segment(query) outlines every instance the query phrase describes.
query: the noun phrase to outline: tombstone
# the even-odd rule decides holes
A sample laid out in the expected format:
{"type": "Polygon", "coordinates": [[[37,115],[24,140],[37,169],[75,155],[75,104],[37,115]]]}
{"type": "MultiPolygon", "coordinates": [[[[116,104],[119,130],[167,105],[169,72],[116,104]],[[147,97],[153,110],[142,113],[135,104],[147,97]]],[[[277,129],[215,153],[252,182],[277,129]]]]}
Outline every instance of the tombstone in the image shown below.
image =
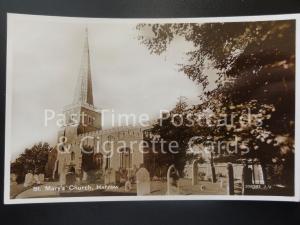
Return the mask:
{"type": "Polygon", "coordinates": [[[40,184],[38,174],[34,174],[33,176],[33,180],[34,184],[40,185],[38,184],[40,184]]]}
{"type": "Polygon", "coordinates": [[[264,179],[264,177],[262,167],[260,164],[254,164],[253,167],[253,183],[256,184],[265,184],[264,179]]]}
{"type": "Polygon", "coordinates": [[[150,175],[147,169],[142,166],[141,167],[137,172],[136,175],[137,191],[137,195],[139,196],[146,195],[150,194],[150,175]]]}
{"type": "Polygon", "coordinates": [[[209,180],[209,178],[211,175],[211,170],[210,172],[211,166],[210,168],[209,164],[206,164],[206,170],[204,179],[207,180],[209,180]]]}
{"type": "Polygon", "coordinates": [[[227,194],[230,195],[234,195],[234,178],[233,167],[231,163],[228,163],[227,166],[228,177],[227,175],[228,180],[227,185],[228,185],[227,188],[227,194]]]}
{"type": "Polygon", "coordinates": [[[120,169],[119,172],[119,182],[121,185],[125,184],[128,179],[128,174],[127,170],[123,169],[120,169]]]}
{"type": "Polygon", "coordinates": [[[223,178],[220,178],[219,181],[220,181],[220,185],[219,188],[222,189],[223,187],[224,182],[223,178]]]}
{"type": "Polygon", "coordinates": [[[212,173],[211,179],[212,183],[216,183],[217,181],[216,176],[215,167],[213,163],[211,163],[211,175],[212,173]]]}
{"type": "Polygon", "coordinates": [[[17,175],[15,173],[11,173],[10,176],[10,185],[14,185],[17,184],[16,179],[17,179],[17,175]]]}
{"type": "Polygon", "coordinates": [[[29,174],[28,172],[25,176],[24,187],[28,187],[32,185],[33,183],[33,174],[29,172],[29,174]]]}
{"type": "Polygon", "coordinates": [[[103,170],[101,169],[96,171],[95,172],[94,174],[95,178],[95,182],[98,182],[103,183],[104,181],[103,177],[104,178],[103,170]]]}
{"type": "Polygon", "coordinates": [[[200,185],[200,191],[204,191],[206,189],[205,185],[200,185]]]}
{"type": "Polygon", "coordinates": [[[132,169],[129,170],[129,179],[131,182],[132,183],[136,183],[136,173],[138,170],[137,166],[135,164],[132,169]]]}
{"type": "Polygon", "coordinates": [[[179,176],[178,172],[175,167],[176,166],[172,165],[168,168],[167,175],[167,191],[166,195],[175,195],[179,194],[178,180],[179,176]]]}
{"type": "Polygon", "coordinates": [[[242,194],[248,194],[245,192],[247,192],[245,188],[246,185],[251,185],[252,183],[252,170],[253,169],[249,168],[247,161],[245,165],[243,165],[242,174],[242,194]]]}
{"type": "Polygon", "coordinates": [[[121,175],[119,170],[117,171],[115,171],[115,180],[117,185],[121,186],[121,181],[120,183],[121,177],[121,175]]]}
{"type": "Polygon", "coordinates": [[[194,160],[192,164],[192,185],[196,185],[198,182],[198,160],[194,160]]]}
{"type": "Polygon", "coordinates": [[[105,171],[104,182],[105,185],[110,184],[116,184],[116,173],[114,169],[110,168],[109,168],[105,171]]]}
{"type": "Polygon", "coordinates": [[[38,176],[38,177],[40,184],[43,184],[45,180],[45,175],[42,173],[41,172],[38,176]]]}
{"type": "Polygon", "coordinates": [[[67,186],[74,185],[76,182],[76,174],[72,172],[68,172],[66,175],[66,184],[67,186]]]}
{"type": "Polygon", "coordinates": [[[65,185],[66,183],[66,175],[64,171],[62,171],[59,176],[59,181],[60,185],[65,185]]]}
{"type": "Polygon", "coordinates": [[[83,171],[82,180],[84,182],[86,182],[88,179],[88,175],[86,171],[83,171]]]}
{"type": "MultiPolygon", "coordinates": [[[[87,183],[95,183],[96,181],[96,171],[92,170],[90,171],[88,171],[87,174],[87,183]]],[[[75,175],[75,172],[74,173],[75,175]]]]}
{"type": "Polygon", "coordinates": [[[213,153],[211,150],[210,154],[211,153],[210,161],[211,173],[211,181],[212,183],[216,183],[217,182],[215,169],[214,162],[213,153]]]}
{"type": "Polygon", "coordinates": [[[125,192],[127,192],[131,190],[132,188],[132,186],[130,180],[127,180],[125,183],[125,192]]]}

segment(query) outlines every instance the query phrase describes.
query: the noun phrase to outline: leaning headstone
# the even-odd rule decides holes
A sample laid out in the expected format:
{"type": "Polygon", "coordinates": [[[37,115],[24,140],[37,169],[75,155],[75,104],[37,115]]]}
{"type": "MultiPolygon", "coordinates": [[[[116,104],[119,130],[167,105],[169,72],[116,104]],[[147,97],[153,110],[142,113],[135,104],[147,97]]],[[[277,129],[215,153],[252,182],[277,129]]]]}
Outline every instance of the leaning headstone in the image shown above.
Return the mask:
{"type": "Polygon", "coordinates": [[[25,176],[24,187],[28,187],[32,185],[33,183],[33,174],[31,173],[27,173],[25,176]]]}
{"type": "Polygon", "coordinates": [[[146,195],[150,194],[150,175],[147,169],[143,167],[142,167],[137,171],[136,175],[137,189],[137,195],[139,196],[146,195]]]}

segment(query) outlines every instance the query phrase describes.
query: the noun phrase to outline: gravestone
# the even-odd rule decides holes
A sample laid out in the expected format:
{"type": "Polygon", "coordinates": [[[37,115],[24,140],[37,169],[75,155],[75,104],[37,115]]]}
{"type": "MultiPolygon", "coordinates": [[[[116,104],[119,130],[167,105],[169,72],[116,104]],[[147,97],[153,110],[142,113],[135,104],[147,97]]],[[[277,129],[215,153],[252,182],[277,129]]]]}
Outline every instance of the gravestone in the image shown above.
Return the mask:
{"type": "Polygon", "coordinates": [[[82,177],[82,181],[85,182],[88,180],[88,175],[86,171],[81,172],[83,173],[82,177]]]}
{"type": "Polygon", "coordinates": [[[33,180],[34,184],[38,184],[36,185],[40,184],[38,174],[34,174],[33,176],[33,180]]]}
{"type": "Polygon", "coordinates": [[[60,185],[65,185],[66,183],[66,173],[63,171],[62,171],[59,176],[59,181],[60,185]]]}
{"type": "Polygon", "coordinates": [[[139,196],[146,195],[150,194],[150,175],[147,169],[142,166],[137,172],[136,175],[137,191],[137,195],[139,196]]]}
{"type": "Polygon", "coordinates": [[[116,184],[120,186],[121,186],[120,179],[121,176],[119,171],[117,171],[115,172],[115,176],[116,184]]]}
{"type": "Polygon", "coordinates": [[[178,183],[179,175],[177,170],[174,165],[172,165],[168,168],[167,175],[167,191],[166,195],[175,195],[179,194],[179,190],[178,183]]]}
{"type": "Polygon", "coordinates": [[[234,178],[233,167],[231,163],[228,163],[227,166],[227,170],[228,174],[227,179],[228,179],[227,186],[228,184],[227,189],[227,194],[230,195],[234,195],[234,178]]]}
{"type": "Polygon", "coordinates": [[[253,183],[258,184],[262,184],[266,183],[264,181],[264,177],[262,168],[260,164],[254,164],[253,167],[253,178],[254,182],[253,183]]]}
{"type": "Polygon", "coordinates": [[[29,172],[29,174],[28,172],[25,176],[24,187],[28,187],[32,185],[33,183],[33,174],[29,172]]]}
{"type": "Polygon", "coordinates": [[[211,166],[210,168],[209,164],[205,164],[206,166],[205,177],[204,178],[205,180],[209,180],[209,179],[211,175],[211,166]]]}
{"type": "Polygon", "coordinates": [[[222,189],[224,184],[224,181],[222,177],[220,177],[219,180],[219,188],[222,189]]]}
{"type": "Polygon", "coordinates": [[[18,183],[16,181],[17,177],[15,173],[11,173],[10,176],[10,183],[11,185],[15,185],[18,183]]]}
{"type": "Polygon", "coordinates": [[[76,182],[76,174],[73,172],[68,172],[66,175],[66,184],[67,186],[72,185],[74,185],[76,182]]]}
{"type": "Polygon", "coordinates": [[[198,182],[198,160],[194,160],[196,161],[193,161],[192,168],[192,185],[196,185],[198,182]]]}
{"type": "Polygon", "coordinates": [[[39,183],[42,184],[44,183],[45,179],[45,175],[41,173],[38,175],[38,177],[39,183]]]}
{"type": "Polygon", "coordinates": [[[125,192],[127,192],[131,190],[132,188],[132,186],[130,180],[127,180],[125,183],[125,192]]]}
{"type": "Polygon", "coordinates": [[[249,167],[247,163],[243,166],[242,175],[242,193],[243,195],[247,194],[246,185],[251,185],[252,183],[252,169],[250,168],[249,167]]]}
{"type": "Polygon", "coordinates": [[[94,170],[90,170],[92,171],[88,171],[87,174],[87,183],[95,183],[96,181],[96,171],[94,170]]]}
{"type": "Polygon", "coordinates": [[[105,185],[110,184],[116,184],[116,173],[114,169],[110,168],[109,168],[105,171],[104,182],[105,185]]]}

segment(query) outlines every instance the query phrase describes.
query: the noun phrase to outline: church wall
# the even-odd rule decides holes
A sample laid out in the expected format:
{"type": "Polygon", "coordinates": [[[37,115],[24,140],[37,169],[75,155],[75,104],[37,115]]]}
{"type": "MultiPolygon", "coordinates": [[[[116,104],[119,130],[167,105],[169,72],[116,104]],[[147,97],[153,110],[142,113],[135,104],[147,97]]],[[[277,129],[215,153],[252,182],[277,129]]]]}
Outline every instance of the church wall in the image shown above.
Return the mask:
{"type": "MultiPolygon", "coordinates": [[[[143,161],[143,155],[142,148],[140,151],[141,142],[143,139],[143,132],[141,128],[113,128],[115,129],[101,130],[97,131],[79,135],[76,142],[79,145],[82,140],[82,145],[93,146],[96,153],[99,152],[103,154],[103,156],[110,154],[108,149],[113,149],[113,155],[110,159],[110,167],[116,170],[120,168],[120,155],[119,150],[121,147],[125,147],[131,148],[132,155],[131,156],[131,166],[133,167],[134,165],[138,167],[143,161]]],[[[103,168],[107,167],[106,166],[106,161],[104,156],[103,161],[104,161],[103,168]]]]}

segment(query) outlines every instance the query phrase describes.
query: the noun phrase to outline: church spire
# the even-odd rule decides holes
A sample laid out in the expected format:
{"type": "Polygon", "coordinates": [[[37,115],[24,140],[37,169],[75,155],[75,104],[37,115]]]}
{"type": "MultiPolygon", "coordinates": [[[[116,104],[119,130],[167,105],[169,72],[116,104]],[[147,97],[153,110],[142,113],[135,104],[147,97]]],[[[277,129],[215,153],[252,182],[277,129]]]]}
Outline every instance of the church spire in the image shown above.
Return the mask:
{"type": "Polygon", "coordinates": [[[83,53],[81,61],[80,70],[79,74],[75,91],[75,94],[73,103],[76,104],[86,104],[94,106],[93,105],[93,101],[92,82],[91,78],[90,57],[89,47],[88,36],[88,30],[86,27],[85,32],[85,36],[83,53]]]}

